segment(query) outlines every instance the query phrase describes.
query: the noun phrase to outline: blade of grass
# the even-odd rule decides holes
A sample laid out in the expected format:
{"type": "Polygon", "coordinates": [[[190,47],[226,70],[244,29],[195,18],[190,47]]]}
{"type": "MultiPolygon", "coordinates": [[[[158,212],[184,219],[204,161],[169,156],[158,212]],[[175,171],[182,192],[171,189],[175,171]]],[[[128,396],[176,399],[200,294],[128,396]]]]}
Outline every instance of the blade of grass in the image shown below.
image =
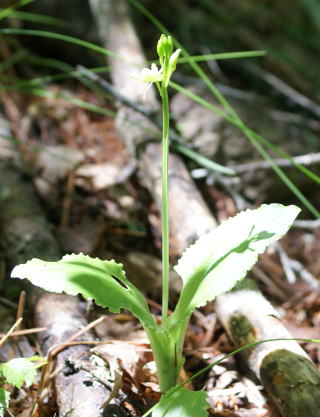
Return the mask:
{"type": "MultiPolygon", "coordinates": [[[[231,116],[228,113],[224,112],[218,107],[209,102],[198,95],[171,81],[170,83],[171,87],[185,95],[194,101],[214,112],[218,114],[225,119],[234,125],[240,127],[237,121],[231,116]]],[[[298,169],[311,179],[320,185],[320,177],[306,167],[297,162],[289,155],[274,145],[268,140],[264,138],[255,132],[248,128],[251,133],[255,138],[280,156],[281,156],[287,159],[298,169]]]]}
{"type": "MultiPolygon", "coordinates": [[[[218,107],[209,102],[198,95],[186,89],[178,84],[171,81],[170,84],[173,89],[180,92],[188,97],[194,101],[205,107],[218,114],[225,119],[236,126],[240,127],[239,123],[231,116],[228,113],[224,112],[218,107]]],[[[255,138],[271,149],[276,153],[281,156],[287,159],[295,166],[316,182],[320,184],[320,177],[302,165],[298,163],[288,154],[273,144],[268,140],[264,138],[249,128],[246,127],[255,138]]]]}
{"type": "Polygon", "coordinates": [[[232,169],[219,164],[203,156],[184,145],[179,143],[174,143],[173,145],[173,149],[177,150],[177,151],[195,161],[200,165],[211,170],[213,170],[222,174],[227,175],[235,175],[235,173],[232,169]]]}
{"type": "MultiPolygon", "coordinates": [[[[270,156],[257,141],[257,134],[247,127],[226,99],[216,87],[214,84],[199,66],[196,62],[189,61],[190,64],[200,78],[201,78],[218,101],[231,115],[236,124],[243,132],[247,138],[265,160],[268,160],[272,168],[279,177],[291,191],[300,201],[316,218],[320,218],[320,213],[314,206],[295,185],[284,172],[281,168],[276,165],[270,156]]],[[[301,171],[305,173],[309,172],[305,168],[301,171]]],[[[182,48],[182,52],[188,53],[182,48]]],[[[314,179],[316,175],[312,175],[312,179],[314,179]]],[[[265,143],[270,141],[264,140],[265,143]]]]}
{"type": "MultiPolygon", "coordinates": [[[[252,131],[247,128],[236,119],[224,112],[220,109],[197,95],[187,90],[173,82],[171,82],[171,86],[177,90],[183,93],[190,98],[207,108],[223,117],[230,122],[243,130],[248,130],[248,139],[251,143],[265,160],[269,162],[272,168],[280,178],[288,187],[300,201],[316,218],[320,218],[320,212],[316,208],[304,195],[295,185],[283,171],[282,169],[275,164],[272,158],[254,138],[258,139],[260,136],[256,134],[252,131]]],[[[294,162],[291,157],[292,162],[297,168],[301,165],[294,162]]],[[[303,171],[309,171],[305,166],[303,171]]],[[[286,157],[288,155],[283,152],[284,156],[286,157]]],[[[267,143],[270,141],[263,140],[267,143]]],[[[273,144],[272,147],[276,148],[273,144]]]]}
{"type": "MultiPolygon", "coordinates": [[[[275,164],[273,160],[263,148],[259,144],[254,141],[250,141],[257,150],[265,159],[269,161],[271,166],[280,178],[313,215],[319,218],[320,217],[320,213],[292,182],[282,170],[275,164]]],[[[46,90],[36,89],[32,89],[25,92],[49,98],[59,98],[67,101],[75,105],[88,110],[111,117],[115,117],[115,113],[103,108],[84,101],[79,99],[57,95],[46,90]]],[[[182,145],[176,144],[176,148],[179,147],[178,151],[192,159],[197,161],[201,165],[214,170],[222,172],[222,173],[232,175],[233,171],[228,168],[215,163],[200,155],[188,148],[182,145]]],[[[216,112],[234,124],[240,127],[238,123],[232,118],[218,108],[200,97],[198,97],[192,93],[188,92],[188,96],[211,110],[216,112]]],[[[174,83],[172,83],[177,90],[183,91],[184,89],[174,83]]],[[[152,134],[157,136],[157,131],[151,131],[152,134]]],[[[302,166],[307,173],[308,169],[302,166]]],[[[296,166],[301,164],[297,164],[293,161],[296,166]]]]}
{"type": "MultiPolygon", "coordinates": [[[[14,89],[12,88],[8,91],[18,91],[25,94],[28,94],[51,99],[57,99],[62,100],[73,105],[95,113],[103,115],[108,117],[115,118],[117,114],[117,112],[101,107],[80,99],[53,92],[46,89],[36,88],[18,88],[14,89]]],[[[127,120],[130,124],[139,126],[142,129],[147,132],[151,135],[156,139],[161,139],[161,134],[156,130],[142,126],[138,123],[130,120],[127,120]]],[[[4,90],[9,90],[6,86],[4,90]]]]}
{"type": "Polygon", "coordinates": [[[48,90],[37,88],[32,88],[29,90],[20,90],[22,92],[42,97],[46,98],[63,100],[76,106],[105,116],[114,118],[116,114],[115,112],[80,99],[73,97],[68,97],[62,94],[56,93],[48,90]]]}
{"type": "MultiPolygon", "coordinates": [[[[76,70],[72,69],[72,71],[68,71],[61,74],[51,75],[40,77],[35,78],[28,80],[21,80],[15,84],[8,87],[8,89],[12,88],[13,90],[18,89],[23,87],[27,88],[28,87],[40,85],[45,83],[57,81],[70,78],[76,78],[82,75],[82,70],[76,70]]],[[[103,67],[99,67],[91,68],[90,71],[96,74],[106,73],[110,71],[111,67],[101,66],[103,67]]]]}
{"type": "Polygon", "coordinates": [[[84,47],[85,48],[103,54],[103,55],[116,57],[123,60],[123,59],[116,54],[111,51],[90,42],[79,39],[71,36],[53,32],[47,31],[38,30],[30,29],[8,28],[0,29],[0,33],[6,35],[23,35],[40,37],[49,38],[62,41],[84,47]]]}
{"type": "MultiPolygon", "coordinates": [[[[187,148],[184,149],[184,152],[181,147],[180,151],[192,159],[197,159],[198,163],[202,165],[208,167],[212,167],[209,169],[220,169],[220,173],[221,171],[221,167],[219,164],[215,165],[215,163],[207,159],[187,148]]],[[[46,60],[42,60],[43,64],[51,65],[55,66],[58,63],[54,60],[44,59],[46,60]]],[[[63,64],[61,69],[69,68],[68,64],[62,63],[63,64]]],[[[227,167],[222,167],[225,170],[224,173],[230,173],[230,169],[226,168],[227,167]]],[[[78,76],[78,72],[71,72],[69,73],[75,76],[78,76]]],[[[28,85],[26,81],[25,82],[17,84],[21,86],[24,83],[24,86],[28,85]]],[[[189,56],[186,59],[188,62],[194,58],[189,56]]],[[[277,173],[281,172],[280,168],[277,167],[276,171],[277,173]]],[[[36,84],[32,79],[29,85],[36,84]]],[[[304,167],[302,167],[305,173],[309,171],[304,167]]],[[[283,172],[281,178],[287,178],[283,172]]],[[[301,199],[301,194],[298,189],[298,194],[301,199]]],[[[232,57],[234,53],[231,53],[231,56],[229,53],[229,58],[232,57]]],[[[62,75],[64,78],[64,74],[59,74],[59,79],[62,75]]],[[[287,180],[286,179],[286,183],[292,185],[287,180]]],[[[295,193],[297,193],[297,190],[293,189],[295,193]]],[[[46,34],[52,32],[43,32],[46,34]]],[[[215,109],[216,113],[218,110],[216,107],[215,109]]],[[[244,126],[238,126],[243,129],[244,126]]],[[[48,80],[52,80],[51,76],[48,80]]],[[[223,97],[219,91],[218,93],[223,97]]],[[[226,116],[223,114],[224,118],[226,116]]],[[[273,168],[275,165],[273,163],[273,168]]],[[[60,61],[59,64],[60,67],[60,61]]]]}
{"type": "MultiPolygon", "coordinates": [[[[31,29],[9,28],[0,29],[0,33],[6,35],[21,35],[34,36],[54,39],[66,42],[80,46],[85,48],[102,54],[107,56],[111,56],[127,62],[124,58],[107,49],[100,46],[87,41],[82,40],[68,35],[47,31],[37,30],[31,29]]],[[[201,55],[193,57],[183,58],[184,63],[190,62],[190,60],[201,61],[205,61],[211,59],[231,59],[249,57],[257,56],[261,56],[265,55],[265,51],[245,51],[241,52],[223,53],[217,54],[201,55]]]]}
{"type": "Polygon", "coordinates": [[[21,0],[16,3],[16,4],[12,6],[1,10],[0,13],[0,20],[1,20],[7,17],[13,13],[17,8],[23,7],[28,4],[34,1],[35,0],[21,0]]]}
{"type": "MultiPolygon", "coordinates": [[[[276,338],[272,339],[268,339],[250,343],[240,347],[229,353],[224,356],[218,360],[208,365],[188,378],[182,383],[178,385],[170,392],[170,396],[172,395],[185,385],[189,383],[196,378],[202,374],[208,371],[228,358],[244,351],[252,348],[258,345],[265,343],[279,341],[298,341],[310,343],[320,343],[319,339],[292,338],[291,338],[276,338]]],[[[146,412],[142,417],[147,417],[157,408],[158,402],[146,412]]]]}
{"type": "MultiPolygon", "coordinates": [[[[50,98],[61,99],[66,101],[74,105],[87,110],[110,117],[114,118],[117,113],[101,107],[100,107],[79,99],[65,96],[51,92],[47,90],[36,88],[38,89],[31,89],[26,91],[20,90],[20,91],[31,94],[43,97],[50,98]]],[[[259,146],[261,147],[260,152],[262,152],[264,157],[268,159],[271,165],[273,164],[273,167],[286,184],[294,193],[300,200],[310,211],[310,212],[316,216],[320,214],[317,210],[307,198],[303,195],[287,177],[281,170],[280,168],[275,165],[272,159],[262,148],[259,144],[253,142],[253,144],[259,151],[259,146]]],[[[153,135],[158,136],[158,132],[154,131],[150,129],[146,129],[153,135]]],[[[203,161],[200,162],[203,164],[203,161]]]]}
{"type": "MultiPolygon", "coordinates": [[[[268,160],[272,168],[279,177],[300,201],[316,218],[320,218],[320,213],[314,206],[295,185],[283,171],[282,169],[275,164],[273,160],[257,141],[256,137],[249,128],[247,128],[241,119],[225,97],[221,93],[207,75],[196,62],[192,60],[185,48],[173,37],[174,40],[177,47],[181,49],[182,55],[189,58],[188,62],[196,73],[202,80],[213,95],[231,116],[236,125],[242,130],[245,136],[261,155],[263,158],[268,160]]],[[[164,34],[172,36],[163,24],[137,0],[129,0],[130,3],[139,10],[164,34]]]]}
{"type": "Polygon", "coordinates": [[[68,72],[73,70],[73,68],[70,64],[66,63],[66,62],[51,58],[35,56],[30,56],[28,60],[31,64],[38,66],[51,68],[56,69],[62,72],[68,72]]]}
{"type": "MultiPolygon", "coordinates": [[[[28,21],[36,23],[40,23],[60,27],[66,28],[69,24],[69,22],[65,20],[58,18],[56,18],[49,16],[36,13],[32,13],[23,11],[13,11],[10,13],[10,17],[21,20],[28,21]]],[[[7,9],[0,9],[0,17],[2,12],[7,9]]]]}
{"type": "Polygon", "coordinates": [[[183,57],[178,59],[178,64],[188,63],[190,59],[191,60],[195,62],[203,62],[211,60],[218,60],[237,59],[257,57],[265,56],[266,55],[266,51],[262,50],[257,50],[255,51],[247,51],[233,52],[219,53],[211,54],[195,55],[188,57],[183,57]]]}

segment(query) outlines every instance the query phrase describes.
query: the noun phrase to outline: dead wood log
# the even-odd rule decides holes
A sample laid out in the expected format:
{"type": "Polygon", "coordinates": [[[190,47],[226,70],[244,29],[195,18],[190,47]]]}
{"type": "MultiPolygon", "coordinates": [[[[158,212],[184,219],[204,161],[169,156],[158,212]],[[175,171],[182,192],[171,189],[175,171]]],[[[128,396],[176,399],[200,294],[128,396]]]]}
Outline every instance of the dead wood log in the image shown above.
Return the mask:
{"type": "MultiPolygon", "coordinates": [[[[2,162],[0,166],[0,212],[1,240],[4,251],[11,266],[25,262],[34,257],[42,258],[48,260],[56,260],[60,255],[60,251],[44,216],[32,185],[28,178],[2,162]]],[[[110,393],[106,387],[91,378],[89,374],[83,371],[75,371],[70,364],[73,359],[87,359],[88,353],[88,346],[80,345],[67,347],[57,355],[56,367],[57,371],[55,382],[59,411],[61,416],[70,415],[77,417],[97,417],[102,415],[101,407],[110,393]]],[[[39,334],[39,339],[43,354],[45,355],[80,330],[85,328],[88,323],[85,318],[83,309],[76,298],[62,294],[50,294],[33,287],[31,293],[32,304],[35,303],[35,313],[34,317],[35,325],[39,327],[47,327],[48,330],[39,334]]],[[[76,340],[92,341],[95,337],[89,331],[76,340]]]]}
{"type": "MultiPolygon", "coordinates": [[[[249,365],[256,375],[264,383],[284,417],[303,416],[320,417],[319,397],[316,393],[320,387],[320,376],[315,366],[296,342],[277,343],[273,342],[268,345],[268,352],[260,363],[259,347],[251,348],[249,365]],[[290,363],[294,364],[295,368],[290,369],[290,363]]],[[[126,62],[111,57],[112,70],[111,75],[115,87],[123,95],[136,102],[141,102],[141,87],[129,76],[134,72],[127,62],[143,62],[142,50],[137,37],[129,19],[125,1],[116,1],[89,0],[96,16],[102,39],[105,46],[124,58],[126,62]],[[102,13],[104,6],[109,10],[107,15],[102,13]],[[108,20],[102,19],[103,15],[108,20]]],[[[216,224],[214,219],[187,172],[185,166],[177,156],[171,154],[170,163],[170,206],[171,222],[170,231],[175,250],[181,254],[191,241],[216,224]]],[[[238,290],[217,298],[217,312],[221,321],[237,344],[242,345],[248,341],[245,337],[238,338],[234,334],[239,326],[239,321],[232,328],[225,311],[236,311],[236,317],[241,317],[244,323],[254,332],[256,340],[267,338],[290,336],[277,317],[277,312],[256,289],[238,290]],[[265,309],[248,310],[248,302],[254,306],[264,305],[265,309]],[[267,319],[269,324],[265,325],[267,319]]],[[[149,190],[160,210],[161,191],[160,186],[161,158],[160,145],[155,144],[146,144],[139,161],[140,170],[139,174],[142,181],[149,190]]],[[[118,130],[129,149],[134,149],[137,145],[147,141],[150,137],[142,127],[149,126],[147,119],[132,110],[120,105],[117,121],[118,130]],[[140,120],[140,128],[136,124],[134,129],[128,128],[130,122],[140,120]]],[[[145,106],[156,106],[154,95],[152,91],[145,106]]]]}
{"type": "MultiPolygon", "coordinates": [[[[305,416],[320,417],[320,374],[303,349],[294,341],[275,341],[261,344],[247,351],[243,355],[252,371],[260,378],[263,384],[271,395],[284,417],[305,416]]],[[[282,325],[279,315],[272,305],[267,301],[252,283],[252,281],[247,280],[237,286],[235,290],[218,297],[216,301],[216,311],[220,320],[236,345],[241,346],[254,342],[274,338],[292,338],[291,334],[282,325]]]]}

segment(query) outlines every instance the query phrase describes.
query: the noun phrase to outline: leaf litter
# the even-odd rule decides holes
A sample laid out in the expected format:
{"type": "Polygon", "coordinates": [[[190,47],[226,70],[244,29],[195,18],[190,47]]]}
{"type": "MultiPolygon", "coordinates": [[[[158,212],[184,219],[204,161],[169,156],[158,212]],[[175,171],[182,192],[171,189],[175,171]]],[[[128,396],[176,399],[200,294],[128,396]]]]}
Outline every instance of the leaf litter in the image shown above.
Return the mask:
{"type": "MultiPolygon", "coordinates": [[[[70,238],[64,248],[67,252],[80,251],[94,255],[98,253],[110,251],[118,254],[126,250],[128,262],[134,264],[133,259],[141,258],[138,250],[157,260],[157,249],[145,243],[145,237],[153,238],[146,221],[146,208],[152,207],[147,195],[137,187],[134,177],[129,179],[135,167],[134,160],[129,171],[130,159],[115,131],[113,121],[92,114],[82,109],[75,109],[64,102],[57,106],[55,100],[30,100],[29,106],[36,106],[36,110],[30,111],[26,131],[32,139],[25,146],[29,151],[28,158],[41,181],[52,183],[53,192],[42,194],[51,220],[62,243],[70,238]],[[61,226],[63,211],[67,209],[62,203],[68,179],[72,173],[74,179],[68,211],[61,226]],[[131,205],[129,209],[118,201],[142,199],[143,203],[131,205]],[[109,161],[117,164],[118,170],[112,177],[106,167],[109,161]],[[50,156],[53,149],[62,155],[55,160],[50,156]],[[111,183],[99,182],[99,175],[105,175],[111,183]],[[87,168],[94,165],[100,168],[94,173],[87,168]],[[44,122],[35,129],[35,124],[40,117],[44,122]],[[68,164],[62,161],[67,154],[68,164]]],[[[132,415],[138,415],[160,398],[149,348],[144,335],[134,318],[124,312],[114,317],[108,316],[108,325],[102,330],[103,324],[96,330],[100,337],[106,339],[107,343],[94,348],[93,352],[102,358],[114,375],[108,383],[116,385],[113,401],[120,403],[132,415]]],[[[250,378],[235,359],[231,358],[213,369],[202,379],[194,381],[194,388],[204,388],[208,393],[212,416],[257,417],[277,416],[277,412],[271,407],[261,386],[250,378]]],[[[273,251],[265,253],[257,266],[268,272],[274,287],[286,292],[290,287],[290,298],[283,300],[259,280],[259,275],[254,273],[264,291],[278,304],[278,310],[284,313],[285,323],[294,336],[318,337],[320,296],[302,282],[292,286],[287,283],[279,260],[273,251]],[[303,295],[295,296],[296,291],[303,295]]],[[[232,351],[234,347],[215,318],[211,303],[194,315],[187,335],[184,352],[187,358],[184,372],[186,376],[216,360],[224,353],[232,351]]],[[[318,228],[313,231],[293,230],[282,242],[291,258],[298,259],[315,277],[319,277],[318,258],[319,249],[318,228]]],[[[22,388],[29,393],[14,402],[18,415],[25,416],[30,409],[30,399],[35,397],[37,385],[22,388]]],[[[218,207],[217,217],[224,218],[235,212],[226,191],[215,185],[214,189],[226,202],[218,207]]],[[[148,294],[154,285],[158,272],[150,273],[148,266],[143,273],[145,277],[137,285],[148,294]]],[[[306,344],[305,348],[318,365],[320,360],[319,348],[313,344],[306,344]]],[[[78,96],[97,102],[97,97],[83,90],[78,96]]],[[[161,315],[156,303],[149,306],[156,318],[161,315]]],[[[139,262],[132,271],[143,268],[143,263],[139,262]]],[[[48,411],[53,402],[47,402],[48,411]]],[[[32,343],[35,353],[38,348],[32,343]]]]}

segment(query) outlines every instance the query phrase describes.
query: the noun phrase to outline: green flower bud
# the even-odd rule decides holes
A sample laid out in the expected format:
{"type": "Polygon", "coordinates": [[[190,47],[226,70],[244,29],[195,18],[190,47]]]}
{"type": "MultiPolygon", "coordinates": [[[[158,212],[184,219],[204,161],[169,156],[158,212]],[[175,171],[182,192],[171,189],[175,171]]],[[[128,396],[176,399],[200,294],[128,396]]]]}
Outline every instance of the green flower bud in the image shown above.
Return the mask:
{"type": "Polygon", "coordinates": [[[170,57],[168,67],[168,72],[170,73],[170,77],[174,71],[175,71],[178,59],[181,52],[181,49],[177,49],[170,57]]]}
{"type": "Polygon", "coordinates": [[[161,35],[161,36],[157,44],[157,53],[158,53],[161,65],[162,65],[163,58],[165,57],[165,44],[164,46],[165,40],[164,41],[165,35],[161,35]]]}
{"type": "Polygon", "coordinates": [[[173,40],[171,36],[166,37],[168,36],[162,34],[157,44],[157,53],[158,53],[161,66],[164,66],[168,61],[173,51],[173,40]]]}
{"type": "Polygon", "coordinates": [[[181,51],[182,50],[178,49],[169,57],[169,61],[168,62],[165,66],[163,80],[165,87],[167,88],[171,77],[173,72],[175,71],[177,63],[181,51]]]}

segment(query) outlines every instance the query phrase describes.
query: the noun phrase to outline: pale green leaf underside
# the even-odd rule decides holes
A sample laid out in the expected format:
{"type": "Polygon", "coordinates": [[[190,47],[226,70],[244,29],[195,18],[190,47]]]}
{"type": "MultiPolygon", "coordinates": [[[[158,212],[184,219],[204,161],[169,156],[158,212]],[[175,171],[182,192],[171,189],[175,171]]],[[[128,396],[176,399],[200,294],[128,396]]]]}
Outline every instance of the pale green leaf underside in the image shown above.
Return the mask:
{"type": "Polygon", "coordinates": [[[27,386],[32,384],[36,375],[36,365],[27,359],[23,358],[16,358],[11,360],[0,365],[0,372],[3,376],[5,378],[6,382],[20,389],[25,382],[27,386]]]}
{"type": "Polygon", "coordinates": [[[278,204],[263,205],[255,210],[247,210],[224,222],[211,232],[203,236],[194,244],[187,249],[174,269],[180,275],[183,281],[183,288],[179,302],[176,309],[175,315],[188,313],[212,300],[217,296],[231,289],[238,280],[242,279],[257,260],[258,255],[264,252],[268,245],[282,237],[287,231],[300,211],[297,206],[285,206],[278,204]]]}
{"type": "Polygon", "coordinates": [[[151,417],[208,417],[208,412],[206,411],[210,406],[206,400],[207,396],[206,392],[200,391],[191,391],[182,387],[177,390],[178,391],[172,393],[173,388],[165,393],[161,398],[157,406],[153,412],[151,417]]]}
{"type": "Polygon", "coordinates": [[[0,417],[3,417],[4,415],[5,410],[9,407],[10,393],[3,388],[0,388],[0,417]]]}
{"type": "Polygon", "coordinates": [[[150,313],[145,299],[138,289],[127,280],[121,264],[117,264],[114,260],[108,261],[90,257],[82,254],[65,255],[60,261],[54,262],[47,262],[37,259],[33,259],[24,264],[16,266],[13,270],[11,276],[15,278],[28,278],[33,284],[42,288],[47,291],[60,293],[64,292],[70,295],[75,295],[80,294],[86,299],[94,299],[97,304],[103,307],[107,307],[113,312],[119,312],[122,308],[130,310],[135,316],[139,318],[143,325],[149,327],[158,328],[150,313]]]}

